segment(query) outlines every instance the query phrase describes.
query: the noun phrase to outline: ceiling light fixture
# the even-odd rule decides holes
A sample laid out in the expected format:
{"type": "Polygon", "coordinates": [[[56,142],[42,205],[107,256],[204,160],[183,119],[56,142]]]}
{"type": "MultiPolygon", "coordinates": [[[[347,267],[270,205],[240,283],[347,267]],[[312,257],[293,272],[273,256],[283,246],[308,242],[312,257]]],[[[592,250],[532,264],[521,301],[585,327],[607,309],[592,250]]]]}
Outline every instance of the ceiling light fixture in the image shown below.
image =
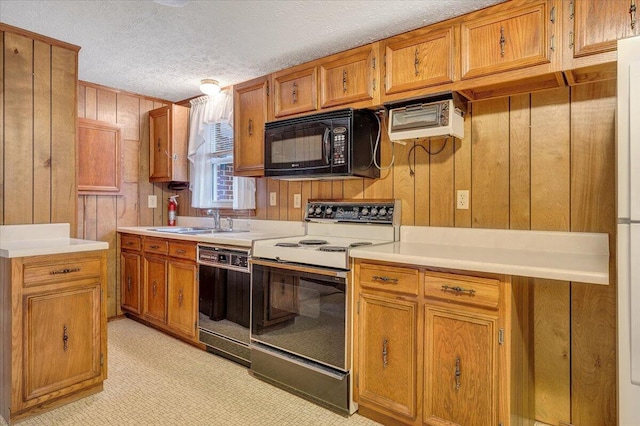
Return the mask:
{"type": "Polygon", "coordinates": [[[211,96],[215,95],[220,92],[220,87],[218,81],[213,79],[202,79],[201,81],[200,88],[201,92],[207,95],[211,96]]]}

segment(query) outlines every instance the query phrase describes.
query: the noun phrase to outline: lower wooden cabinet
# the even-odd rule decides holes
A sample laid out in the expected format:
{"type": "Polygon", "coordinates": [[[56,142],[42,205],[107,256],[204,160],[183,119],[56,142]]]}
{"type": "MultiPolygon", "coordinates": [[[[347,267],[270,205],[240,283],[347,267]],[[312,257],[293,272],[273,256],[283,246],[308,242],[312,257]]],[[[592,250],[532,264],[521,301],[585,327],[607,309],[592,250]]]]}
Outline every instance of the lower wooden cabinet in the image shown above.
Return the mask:
{"type": "Polygon", "coordinates": [[[527,305],[528,284],[513,289],[511,277],[501,275],[435,270],[423,267],[356,260],[354,270],[356,314],[354,320],[354,394],[360,413],[384,424],[431,425],[437,426],[452,425],[517,425],[534,424],[533,383],[522,373],[527,371],[528,330],[527,305]]]}
{"type": "Polygon", "coordinates": [[[121,238],[121,309],[134,317],[192,343],[197,343],[197,320],[198,304],[196,250],[196,242],[150,237],[122,233],[121,238]]]}
{"type": "Polygon", "coordinates": [[[106,256],[102,250],[79,253],[35,256],[22,258],[2,259],[2,285],[4,297],[0,297],[1,309],[7,314],[0,316],[0,330],[3,341],[1,346],[5,361],[0,364],[1,387],[7,392],[0,392],[0,414],[9,422],[39,412],[48,405],[56,406],[101,390],[107,375],[106,318],[106,256]]]}

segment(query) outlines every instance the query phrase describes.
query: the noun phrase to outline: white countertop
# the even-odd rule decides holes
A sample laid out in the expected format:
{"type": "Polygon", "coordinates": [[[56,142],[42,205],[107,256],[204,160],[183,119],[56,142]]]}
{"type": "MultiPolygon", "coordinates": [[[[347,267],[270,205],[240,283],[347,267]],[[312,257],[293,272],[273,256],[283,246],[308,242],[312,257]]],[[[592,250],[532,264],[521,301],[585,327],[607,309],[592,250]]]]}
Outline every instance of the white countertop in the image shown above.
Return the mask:
{"type": "MultiPolygon", "coordinates": [[[[119,227],[116,231],[140,235],[216,244],[244,247],[251,247],[253,241],[265,239],[280,238],[289,236],[304,235],[305,231],[305,223],[298,221],[277,221],[246,219],[234,219],[234,229],[248,232],[226,233],[181,234],[152,231],[160,226],[119,227]]],[[[212,218],[178,217],[177,227],[212,226],[212,218]]]]}
{"type": "Polygon", "coordinates": [[[401,226],[400,242],[353,249],[350,252],[351,257],[356,258],[471,271],[498,273],[511,275],[598,284],[609,284],[609,243],[608,234],[539,231],[495,230],[489,229],[424,227],[401,226]]]}
{"type": "Polygon", "coordinates": [[[70,225],[67,223],[51,224],[6,225],[0,227],[0,257],[9,258],[68,253],[108,249],[110,245],[106,242],[70,238],[70,225]]]}

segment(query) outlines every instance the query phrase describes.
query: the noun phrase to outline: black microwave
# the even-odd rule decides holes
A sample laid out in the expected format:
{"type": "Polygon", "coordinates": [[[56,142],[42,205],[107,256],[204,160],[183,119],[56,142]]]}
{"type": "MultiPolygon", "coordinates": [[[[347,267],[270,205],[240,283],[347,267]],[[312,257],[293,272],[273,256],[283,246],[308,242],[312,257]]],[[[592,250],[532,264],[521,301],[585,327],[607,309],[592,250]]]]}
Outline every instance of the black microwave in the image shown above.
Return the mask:
{"type": "Polygon", "coordinates": [[[365,110],[344,109],[313,115],[265,123],[265,176],[274,178],[294,180],[317,179],[340,179],[356,177],[378,178],[380,173],[376,166],[380,161],[379,139],[380,135],[380,122],[373,111],[365,110]]]}

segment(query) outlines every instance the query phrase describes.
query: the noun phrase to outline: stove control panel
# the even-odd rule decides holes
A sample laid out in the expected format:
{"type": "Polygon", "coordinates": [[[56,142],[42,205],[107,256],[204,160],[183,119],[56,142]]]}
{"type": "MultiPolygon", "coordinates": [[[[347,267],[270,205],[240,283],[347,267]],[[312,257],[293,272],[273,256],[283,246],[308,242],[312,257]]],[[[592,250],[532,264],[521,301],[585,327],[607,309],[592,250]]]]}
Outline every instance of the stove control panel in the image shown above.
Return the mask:
{"type": "Polygon", "coordinates": [[[337,201],[333,200],[325,201],[309,200],[305,213],[305,221],[320,222],[324,221],[337,222],[371,223],[390,224],[399,224],[400,218],[400,204],[399,200],[384,201],[366,200],[358,201],[337,201]]]}

